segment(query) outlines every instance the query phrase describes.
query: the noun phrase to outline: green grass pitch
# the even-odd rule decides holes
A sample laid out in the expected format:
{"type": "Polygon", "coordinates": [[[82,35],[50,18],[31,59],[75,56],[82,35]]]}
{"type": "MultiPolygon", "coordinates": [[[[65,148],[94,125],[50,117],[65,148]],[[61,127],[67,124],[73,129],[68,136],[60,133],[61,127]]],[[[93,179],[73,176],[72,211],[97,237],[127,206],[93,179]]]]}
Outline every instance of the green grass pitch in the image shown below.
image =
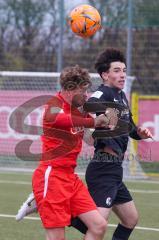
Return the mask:
{"type": "MultiPolygon", "coordinates": [[[[2,172],[4,173],[0,173],[0,187],[1,191],[0,204],[0,227],[1,231],[0,235],[0,239],[7,240],[45,240],[45,232],[42,227],[40,220],[36,219],[26,219],[20,222],[16,222],[14,216],[17,212],[17,210],[22,203],[26,198],[31,191],[31,174],[19,173],[6,173],[2,172]]],[[[130,240],[159,240],[159,182],[148,182],[137,181],[133,182],[126,182],[126,184],[129,188],[133,196],[140,215],[140,220],[138,225],[134,232],[130,238],[130,240]]],[[[114,225],[118,223],[116,218],[113,214],[110,218],[108,230],[104,240],[111,240],[112,233],[114,229],[114,225]]],[[[72,228],[68,228],[66,231],[66,235],[68,240],[75,240],[82,239],[82,235],[80,234],[72,228]]],[[[38,218],[38,214],[29,216],[38,218]]]]}

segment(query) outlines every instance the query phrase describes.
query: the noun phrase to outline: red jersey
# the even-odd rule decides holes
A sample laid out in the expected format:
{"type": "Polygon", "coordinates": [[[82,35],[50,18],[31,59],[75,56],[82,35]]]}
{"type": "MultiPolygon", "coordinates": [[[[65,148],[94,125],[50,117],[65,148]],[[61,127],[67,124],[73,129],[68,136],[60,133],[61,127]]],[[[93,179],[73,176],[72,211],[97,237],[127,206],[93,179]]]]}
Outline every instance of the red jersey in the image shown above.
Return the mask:
{"type": "Polygon", "coordinates": [[[80,153],[82,146],[82,142],[84,131],[84,127],[94,127],[94,121],[89,115],[85,116],[76,108],[72,106],[62,98],[59,92],[57,95],[51,98],[46,107],[43,119],[43,134],[41,138],[42,140],[43,152],[41,162],[43,164],[50,165],[54,167],[61,168],[68,168],[72,170],[76,167],[76,161],[79,153],[80,153]]]}

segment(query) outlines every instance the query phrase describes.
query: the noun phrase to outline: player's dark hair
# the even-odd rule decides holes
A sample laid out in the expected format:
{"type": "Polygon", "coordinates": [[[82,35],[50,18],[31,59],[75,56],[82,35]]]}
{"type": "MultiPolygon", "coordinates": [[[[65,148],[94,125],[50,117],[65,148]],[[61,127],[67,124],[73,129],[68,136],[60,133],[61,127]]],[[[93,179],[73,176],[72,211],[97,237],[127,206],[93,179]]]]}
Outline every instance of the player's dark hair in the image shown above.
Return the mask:
{"type": "Polygon", "coordinates": [[[78,87],[78,86],[82,86],[86,85],[91,84],[91,79],[88,70],[84,68],[82,68],[78,65],[76,65],[72,67],[67,67],[62,70],[60,77],[60,84],[63,89],[68,90],[72,90],[78,87]]]}
{"type": "Polygon", "coordinates": [[[120,50],[113,48],[108,48],[98,56],[96,61],[95,64],[95,68],[97,72],[101,75],[103,72],[107,72],[109,70],[110,66],[111,63],[117,61],[121,62],[126,64],[126,60],[124,55],[120,50]]]}

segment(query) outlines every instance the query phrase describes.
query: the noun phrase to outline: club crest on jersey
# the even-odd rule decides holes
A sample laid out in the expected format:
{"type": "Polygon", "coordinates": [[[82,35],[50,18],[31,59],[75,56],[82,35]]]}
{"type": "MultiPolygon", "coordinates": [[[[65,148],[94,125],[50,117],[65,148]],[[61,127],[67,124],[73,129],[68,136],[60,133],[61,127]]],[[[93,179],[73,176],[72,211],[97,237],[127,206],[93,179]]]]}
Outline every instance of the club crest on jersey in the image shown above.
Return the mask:
{"type": "Polygon", "coordinates": [[[106,205],[109,206],[112,204],[112,198],[111,197],[107,197],[106,200],[106,205]]]}
{"type": "Polygon", "coordinates": [[[72,134],[75,134],[84,132],[84,127],[72,127],[74,128],[70,128],[72,129],[70,130],[72,134]]]}

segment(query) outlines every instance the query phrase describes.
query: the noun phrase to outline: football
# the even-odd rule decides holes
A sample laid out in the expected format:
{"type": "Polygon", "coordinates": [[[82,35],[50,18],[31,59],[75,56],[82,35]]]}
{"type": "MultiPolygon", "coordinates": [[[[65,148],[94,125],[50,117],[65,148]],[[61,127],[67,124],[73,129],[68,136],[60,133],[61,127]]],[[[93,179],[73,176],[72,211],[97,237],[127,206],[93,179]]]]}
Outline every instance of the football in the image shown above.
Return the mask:
{"type": "Polygon", "coordinates": [[[101,18],[99,13],[96,8],[93,7],[89,5],[79,5],[73,9],[69,15],[68,22],[73,32],[79,36],[83,38],[88,38],[94,35],[101,27],[101,18]]]}

